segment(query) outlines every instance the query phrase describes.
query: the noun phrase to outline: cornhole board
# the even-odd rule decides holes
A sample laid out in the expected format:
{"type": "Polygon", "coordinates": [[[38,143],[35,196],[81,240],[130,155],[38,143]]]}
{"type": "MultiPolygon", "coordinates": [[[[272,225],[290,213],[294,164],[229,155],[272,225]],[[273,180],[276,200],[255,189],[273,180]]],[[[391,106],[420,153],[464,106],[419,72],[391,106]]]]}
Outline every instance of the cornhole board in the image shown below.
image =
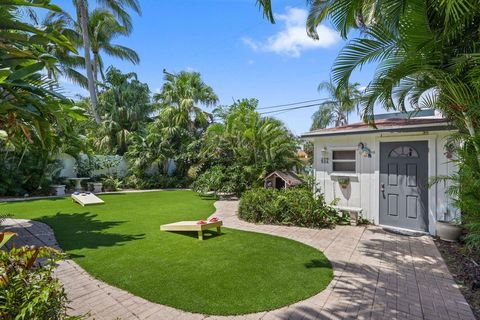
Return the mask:
{"type": "Polygon", "coordinates": [[[163,225],[160,226],[160,231],[198,231],[198,240],[203,240],[203,231],[206,230],[216,228],[218,234],[221,234],[221,227],[224,223],[222,221],[208,222],[204,224],[197,224],[198,221],[182,221],[163,225]]]}
{"type": "Polygon", "coordinates": [[[73,202],[77,202],[79,204],[83,206],[101,204],[105,203],[104,202],[104,201],[96,196],[92,193],[81,193],[77,194],[73,194],[71,195],[72,199],[73,202]]]}

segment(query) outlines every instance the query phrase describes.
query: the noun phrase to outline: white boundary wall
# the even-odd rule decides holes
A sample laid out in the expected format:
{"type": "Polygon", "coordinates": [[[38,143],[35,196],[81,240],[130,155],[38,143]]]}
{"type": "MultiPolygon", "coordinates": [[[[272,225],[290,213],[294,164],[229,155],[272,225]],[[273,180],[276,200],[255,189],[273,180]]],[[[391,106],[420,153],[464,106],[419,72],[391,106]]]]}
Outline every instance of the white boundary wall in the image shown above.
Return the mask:
{"type": "MultiPolygon", "coordinates": [[[[115,175],[119,177],[125,177],[128,173],[128,163],[126,159],[120,156],[112,155],[96,155],[92,156],[100,160],[103,160],[107,158],[115,159],[119,163],[114,167],[110,168],[106,168],[99,170],[94,170],[92,176],[105,175],[115,175]]],[[[74,157],[68,154],[62,154],[57,158],[62,162],[63,168],[60,173],[60,176],[68,178],[77,177],[76,173],[74,169],[77,161],[74,157]]],[[[174,160],[169,160],[168,171],[168,175],[173,175],[176,168],[174,160]]],[[[157,174],[158,170],[156,166],[152,166],[148,171],[147,169],[148,174],[151,175],[157,174]]],[[[87,155],[81,154],[79,157],[83,159],[87,159],[87,155]]]]}

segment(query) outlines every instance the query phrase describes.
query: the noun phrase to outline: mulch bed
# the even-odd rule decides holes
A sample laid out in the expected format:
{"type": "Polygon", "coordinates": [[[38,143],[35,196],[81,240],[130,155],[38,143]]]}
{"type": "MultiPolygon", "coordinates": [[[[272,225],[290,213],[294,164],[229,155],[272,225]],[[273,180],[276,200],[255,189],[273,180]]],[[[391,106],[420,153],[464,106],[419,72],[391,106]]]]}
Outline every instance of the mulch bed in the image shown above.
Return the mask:
{"type": "Polygon", "coordinates": [[[454,243],[436,239],[435,242],[439,250],[455,280],[459,286],[462,293],[471,307],[477,319],[480,319],[480,252],[473,253],[468,251],[462,243],[454,243]]]}

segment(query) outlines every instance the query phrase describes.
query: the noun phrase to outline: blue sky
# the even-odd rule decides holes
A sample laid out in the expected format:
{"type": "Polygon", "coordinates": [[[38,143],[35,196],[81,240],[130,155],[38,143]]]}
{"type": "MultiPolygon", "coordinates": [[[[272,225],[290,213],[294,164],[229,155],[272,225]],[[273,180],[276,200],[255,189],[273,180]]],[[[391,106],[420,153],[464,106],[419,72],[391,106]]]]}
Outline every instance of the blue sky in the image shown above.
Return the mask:
{"type": "MultiPolygon", "coordinates": [[[[339,51],[345,43],[327,24],[319,27],[320,41],[316,43],[306,37],[304,26],[305,0],[273,0],[277,23],[273,25],[263,18],[253,0],[199,0],[165,1],[141,0],[142,16],[133,16],[134,30],[130,37],[117,39],[116,43],[131,47],[139,53],[142,62],[137,65],[104,56],[107,65],[112,64],[125,72],[133,71],[137,73],[141,82],[147,82],[152,92],[158,91],[163,82],[163,69],[173,72],[185,70],[200,72],[205,82],[213,87],[220,99],[220,104],[230,104],[234,99],[245,98],[257,98],[260,102],[260,107],[265,107],[325,97],[325,94],[319,94],[316,89],[319,82],[329,80],[329,75],[332,64],[339,51]]],[[[315,108],[309,108],[282,113],[275,116],[284,121],[294,134],[298,134],[308,131],[315,108]]],[[[352,80],[359,82],[362,86],[367,84],[372,75],[372,68],[368,67],[355,74],[352,80]]],[[[64,84],[66,92],[70,95],[85,92],[71,84],[64,84]]],[[[55,1],[69,12],[73,10],[70,0],[55,1]]],[[[355,121],[359,117],[353,116],[350,121],[355,121]]]]}

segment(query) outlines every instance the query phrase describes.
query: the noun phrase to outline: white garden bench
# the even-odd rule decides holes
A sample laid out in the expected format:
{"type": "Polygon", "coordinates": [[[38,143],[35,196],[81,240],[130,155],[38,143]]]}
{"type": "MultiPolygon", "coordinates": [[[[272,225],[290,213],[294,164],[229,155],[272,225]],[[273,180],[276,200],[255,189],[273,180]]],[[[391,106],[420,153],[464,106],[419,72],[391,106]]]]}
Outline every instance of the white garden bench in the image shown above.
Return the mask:
{"type": "Polygon", "coordinates": [[[359,216],[363,210],[362,208],[358,207],[338,206],[333,206],[331,207],[340,212],[348,212],[350,216],[350,224],[353,225],[357,225],[359,216]]]}

